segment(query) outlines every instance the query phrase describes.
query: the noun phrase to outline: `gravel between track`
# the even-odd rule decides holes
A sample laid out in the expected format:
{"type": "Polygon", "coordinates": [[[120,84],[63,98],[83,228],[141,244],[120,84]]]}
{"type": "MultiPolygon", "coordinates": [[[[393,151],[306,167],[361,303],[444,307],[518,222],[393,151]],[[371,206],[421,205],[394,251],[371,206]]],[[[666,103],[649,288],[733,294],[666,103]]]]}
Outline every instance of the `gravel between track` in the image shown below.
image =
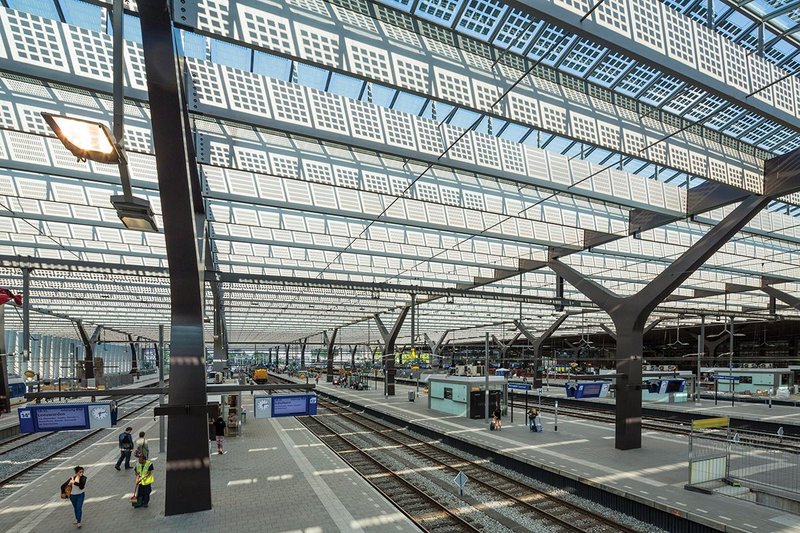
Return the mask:
{"type": "MultiPolygon", "coordinates": [[[[437,443],[438,446],[466,460],[481,463],[497,471],[540,490],[546,491],[554,496],[574,504],[639,531],[649,533],[669,533],[664,530],[636,519],[628,515],[601,505],[558,488],[548,485],[509,469],[495,464],[487,464],[486,459],[475,456],[442,443],[437,443]]],[[[550,527],[546,526],[542,521],[532,520],[518,516],[514,517],[510,513],[509,517],[514,520],[519,519],[519,524],[525,526],[529,531],[545,533],[552,531],[550,527]]],[[[451,491],[444,490],[436,483],[415,474],[428,486],[447,497],[447,501],[457,508],[465,504],[451,491]]],[[[497,532],[508,531],[506,527],[487,517],[487,531],[497,532]]],[[[464,492],[480,501],[485,501],[486,497],[480,491],[474,490],[468,493],[469,482],[464,492]]],[[[409,429],[404,429],[404,433],[425,441],[430,441],[430,438],[409,429]]],[[[450,476],[437,471],[436,475],[444,480],[446,484],[455,487],[450,476]]],[[[408,464],[404,462],[398,462],[395,466],[403,470],[408,470],[408,464]]],[[[363,440],[368,445],[382,445],[386,442],[363,440]]],[[[363,434],[347,436],[352,439],[357,437],[364,438],[363,434]]],[[[363,415],[383,423],[387,422],[367,415],[363,415]]],[[[400,454],[400,450],[393,453],[400,454]]]]}

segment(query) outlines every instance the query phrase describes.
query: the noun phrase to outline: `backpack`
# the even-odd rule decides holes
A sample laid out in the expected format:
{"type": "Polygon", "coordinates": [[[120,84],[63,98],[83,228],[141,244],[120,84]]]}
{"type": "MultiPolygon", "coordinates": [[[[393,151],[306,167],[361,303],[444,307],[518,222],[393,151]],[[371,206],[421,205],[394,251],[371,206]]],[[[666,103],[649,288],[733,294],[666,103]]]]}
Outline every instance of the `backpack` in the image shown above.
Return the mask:
{"type": "Polygon", "coordinates": [[[124,450],[129,450],[133,448],[133,444],[132,437],[126,432],[124,432],[119,435],[119,447],[124,450]]]}
{"type": "Polygon", "coordinates": [[[143,457],[147,458],[149,454],[149,448],[147,444],[145,439],[141,439],[141,443],[137,438],[137,444],[134,454],[135,458],[143,457]]]}

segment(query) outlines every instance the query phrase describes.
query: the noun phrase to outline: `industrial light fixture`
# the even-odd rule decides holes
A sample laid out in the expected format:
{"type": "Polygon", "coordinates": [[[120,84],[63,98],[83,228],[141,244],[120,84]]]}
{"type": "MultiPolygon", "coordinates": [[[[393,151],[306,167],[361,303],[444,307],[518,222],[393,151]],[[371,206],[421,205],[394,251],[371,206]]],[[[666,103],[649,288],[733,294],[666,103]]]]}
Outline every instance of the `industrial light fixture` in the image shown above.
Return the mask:
{"type": "Polygon", "coordinates": [[[118,165],[124,195],[111,196],[110,200],[124,226],[131,230],[147,232],[158,232],[153,210],[148,200],[132,196],[127,156],[124,149],[111,132],[104,124],[87,120],[41,112],[42,116],[65,147],[81,161],[91,160],[95,162],[118,165]]]}
{"type": "Polygon", "coordinates": [[[118,216],[127,229],[148,232],[158,232],[154,217],[154,213],[148,200],[136,197],[123,195],[116,195],[111,197],[111,202],[116,211],[118,216]]]}
{"type": "Polygon", "coordinates": [[[104,124],[87,120],[42,112],[41,115],[65,147],[81,161],[89,160],[101,163],[118,163],[120,159],[120,154],[113,136],[111,132],[104,124]]]}

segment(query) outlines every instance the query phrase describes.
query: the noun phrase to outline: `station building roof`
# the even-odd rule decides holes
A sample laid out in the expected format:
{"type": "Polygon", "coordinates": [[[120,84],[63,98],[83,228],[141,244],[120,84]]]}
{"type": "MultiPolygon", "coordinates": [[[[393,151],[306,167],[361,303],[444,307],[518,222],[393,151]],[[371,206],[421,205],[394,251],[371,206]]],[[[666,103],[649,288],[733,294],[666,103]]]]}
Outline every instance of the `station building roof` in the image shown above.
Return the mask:
{"type": "MultiPolygon", "coordinates": [[[[389,325],[416,292],[418,332],[477,340],[488,330],[506,338],[514,318],[543,330],[554,318],[556,275],[545,265],[551,250],[560,250],[561,260],[622,296],[638,291],[735,207],[735,201],[717,205],[701,193],[715,186],[731,198],[764,193],[763,162],[800,148],[799,5],[797,1],[593,0],[292,0],[270,3],[247,0],[204,0],[175,16],[175,38],[179,45],[207,217],[212,275],[217,275],[230,345],[288,344],[339,327],[338,343],[376,342],[380,337],[371,317],[379,313],[389,325]],[[631,220],[644,211],[663,217],[664,224],[638,232],[631,220]]],[[[169,289],[164,234],[131,232],[121,225],[108,199],[122,191],[116,166],[76,161],[50,132],[39,114],[43,111],[112,123],[111,3],[105,0],[0,0],[0,285],[21,290],[21,266],[35,266],[30,282],[34,332],[75,336],[68,316],[152,340],[159,324],[169,325],[169,289]]],[[[776,198],[654,311],[665,325],[692,324],[700,313],[767,319],[770,298],[758,289],[765,282],[800,296],[800,194],[776,198]]],[[[152,202],[158,223],[164,198],[159,195],[136,2],[129,0],[125,17],[125,138],[135,194],[152,202]]],[[[564,295],[573,314],[561,328],[570,333],[593,331],[608,319],[569,284],[564,295]]],[[[208,283],[205,314],[212,317],[214,296],[208,283]]],[[[780,315],[796,316],[796,309],[779,307],[780,315]]],[[[15,313],[8,313],[10,328],[19,322],[15,313]]],[[[400,335],[410,337],[409,320],[400,335]]]]}

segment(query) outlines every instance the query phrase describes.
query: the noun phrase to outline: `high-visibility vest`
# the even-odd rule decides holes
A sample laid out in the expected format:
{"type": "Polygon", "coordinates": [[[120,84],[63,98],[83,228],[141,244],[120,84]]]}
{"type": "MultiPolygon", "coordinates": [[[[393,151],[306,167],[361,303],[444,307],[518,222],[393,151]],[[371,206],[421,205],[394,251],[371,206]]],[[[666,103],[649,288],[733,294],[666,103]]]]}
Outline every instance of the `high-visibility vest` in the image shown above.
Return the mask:
{"type": "Polygon", "coordinates": [[[143,486],[149,485],[154,482],[154,476],[153,472],[149,470],[152,465],[151,461],[147,460],[144,464],[138,463],[135,467],[135,472],[139,477],[139,484],[143,486]]]}

